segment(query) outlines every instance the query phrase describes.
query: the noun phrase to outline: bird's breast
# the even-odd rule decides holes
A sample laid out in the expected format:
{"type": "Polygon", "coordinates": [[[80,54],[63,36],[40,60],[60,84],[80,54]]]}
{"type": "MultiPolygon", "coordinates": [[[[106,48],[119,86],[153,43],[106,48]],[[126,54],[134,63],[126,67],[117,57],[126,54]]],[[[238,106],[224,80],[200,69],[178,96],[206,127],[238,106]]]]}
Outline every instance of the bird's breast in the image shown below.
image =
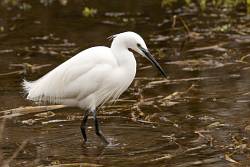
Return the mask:
{"type": "MultiPolygon", "coordinates": [[[[87,108],[91,108],[99,106],[110,100],[114,100],[118,99],[121,94],[129,87],[133,80],[135,76],[136,72],[136,62],[133,54],[127,50],[121,53],[123,54],[114,54],[114,52],[110,52],[110,54],[101,57],[106,61],[99,59],[99,63],[98,67],[95,67],[95,70],[91,70],[92,73],[88,79],[84,78],[83,82],[89,82],[90,86],[94,87],[92,94],[87,94],[87,96],[79,96],[80,107],[84,107],[88,104],[91,104],[90,106],[88,105],[87,108]]],[[[86,89],[84,85],[83,89],[86,89]]],[[[81,81],[77,83],[82,83],[81,81]]]]}
{"type": "Polygon", "coordinates": [[[130,65],[124,66],[116,66],[109,75],[106,76],[106,79],[105,84],[100,91],[96,92],[96,95],[97,93],[99,98],[98,101],[98,105],[102,104],[108,100],[114,100],[118,99],[121,94],[128,89],[135,77],[136,71],[136,62],[134,61],[135,62],[131,62],[130,65]]]}

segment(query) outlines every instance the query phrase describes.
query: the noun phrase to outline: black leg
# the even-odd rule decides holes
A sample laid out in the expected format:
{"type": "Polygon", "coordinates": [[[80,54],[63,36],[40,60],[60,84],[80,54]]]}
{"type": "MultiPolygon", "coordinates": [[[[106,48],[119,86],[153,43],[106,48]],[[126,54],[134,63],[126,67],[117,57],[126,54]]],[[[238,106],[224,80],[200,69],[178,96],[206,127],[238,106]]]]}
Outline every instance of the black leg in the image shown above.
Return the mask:
{"type": "Polygon", "coordinates": [[[86,130],[86,125],[89,113],[89,111],[88,109],[85,113],[80,126],[81,131],[83,138],[85,142],[87,141],[86,130]]]}
{"type": "Polygon", "coordinates": [[[94,119],[95,129],[96,135],[100,137],[100,138],[105,144],[109,144],[109,143],[102,133],[100,129],[99,128],[99,124],[98,120],[96,116],[96,110],[94,110],[93,115],[94,119]]]}

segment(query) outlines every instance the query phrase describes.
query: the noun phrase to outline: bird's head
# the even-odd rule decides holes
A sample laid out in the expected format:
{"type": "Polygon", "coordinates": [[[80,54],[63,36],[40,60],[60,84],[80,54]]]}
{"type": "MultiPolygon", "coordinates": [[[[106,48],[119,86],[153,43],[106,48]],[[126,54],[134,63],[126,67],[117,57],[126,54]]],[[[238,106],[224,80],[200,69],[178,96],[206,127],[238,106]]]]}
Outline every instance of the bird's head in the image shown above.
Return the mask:
{"type": "Polygon", "coordinates": [[[128,49],[136,52],[149,60],[160,72],[164,77],[167,77],[166,73],[160,65],[151,54],[148,49],[142,37],[136,33],[132,32],[125,32],[118,34],[111,36],[114,40],[112,43],[111,47],[117,43],[122,44],[124,45],[119,45],[124,47],[124,46],[128,49]]]}

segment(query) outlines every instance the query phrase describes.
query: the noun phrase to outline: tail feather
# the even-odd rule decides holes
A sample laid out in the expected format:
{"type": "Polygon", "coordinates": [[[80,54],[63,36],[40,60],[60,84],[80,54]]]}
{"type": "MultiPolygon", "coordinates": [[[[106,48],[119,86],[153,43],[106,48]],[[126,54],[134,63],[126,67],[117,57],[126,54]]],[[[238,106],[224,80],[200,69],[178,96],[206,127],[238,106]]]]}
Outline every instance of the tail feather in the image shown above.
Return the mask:
{"type": "Polygon", "coordinates": [[[35,90],[38,90],[36,84],[37,81],[28,81],[24,79],[22,83],[22,86],[24,91],[24,95],[25,95],[27,99],[34,101],[39,101],[41,100],[38,94],[37,94],[33,92],[38,92],[35,90]]]}
{"type": "Polygon", "coordinates": [[[39,80],[35,81],[28,81],[24,79],[22,83],[22,88],[23,86],[24,93],[27,99],[30,100],[35,101],[41,103],[39,102],[44,102],[53,101],[49,99],[51,98],[50,97],[46,97],[45,99],[44,94],[44,93],[41,88],[42,88],[41,85],[39,87],[39,80]]]}
{"type": "MultiPolygon", "coordinates": [[[[39,103],[43,103],[48,104],[46,103],[55,104],[59,104],[61,101],[61,96],[56,94],[55,93],[54,95],[52,89],[56,87],[49,88],[51,87],[47,84],[43,84],[44,82],[43,78],[41,78],[35,81],[28,81],[24,79],[22,83],[23,91],[24,89],[24,94],[28,100],[31,100],[39,103]],[[50,93],[51,91],[52,93],[50,93]]],[[[52,84],[53,86],[53,83],[49,83],[52,84]]]]}
{"type": "Polygon", "coordinates": [[[23,79],[22,85],[24,92],[24,94],[25,96],[29,94],[29,90],[30,91],[32,86],[32,82],[28,82],[27,80],[23,79]]]}

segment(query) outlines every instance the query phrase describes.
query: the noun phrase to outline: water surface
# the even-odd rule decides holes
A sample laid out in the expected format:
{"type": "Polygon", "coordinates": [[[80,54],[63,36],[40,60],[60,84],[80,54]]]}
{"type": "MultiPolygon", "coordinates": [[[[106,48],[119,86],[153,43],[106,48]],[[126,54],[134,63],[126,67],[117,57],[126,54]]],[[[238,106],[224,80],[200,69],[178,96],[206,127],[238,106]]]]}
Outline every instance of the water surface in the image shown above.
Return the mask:
{"type": "Polygon", "coordinates": [[[72,166],[97,166],[175,166],[179,167],[194,166],[246,166],[250,165],[249,156],[250,113],[249,106],[250,91],[249,66],[250,40],[249,17],[239,10],[234,12],[215,10],[201,12],[195,7],[185,8],[163,8],[160,1],[145,1],[133,0],[121,1],[113,0],[108,2],[103,0],[93,1],[87,1],[73,0],[62,6],[62,1],[52,1],[46,6],[38,1],[25,1],[31,5],[31,9],[23,10],[9,4],[1,6],[0,26],[2,30],[0,34],[0,109],[5,110],[25,106],[36,105],[24,99],[20,84],[23,78],[34,80],[42,76],[64,61],[68,59],[80,51],[89,47],[99,45],[109,46],[111,41],[107,40],[108,36],[125,31],[134,31],[142,35],[151,51],[167,72],[169,77],[166,81],[150,65],[145,59],[137,55],[138,69],[136,78],[127,92],[122,95],[119,101],[112,106],[107,105],[100,109],[99,114],[102,129],[111,144],[106,146],[94,135],[93,118],[89,119],[88,135],[89,140],[85,145],[82,141],[79,126],[84,112],[76,108],[66,108],[49,111],[47,115],[31,114],[26,114],[6,120],[4,131],[2,135],[1,150],[4,160],[8,159],[23,142],[28,142],[15,158],[11,161],[10,166],[50,166],[60,164],[72,164],[72,166]],[[93,17],[84,17],[81,12],[85,6],[97,9],[97,14],[93,17]],[[172,27],[174,15],[177,15],[176,25],[172,27]],[[188,26],[189,30],[185,29],[181,17],[188,26]]]}

